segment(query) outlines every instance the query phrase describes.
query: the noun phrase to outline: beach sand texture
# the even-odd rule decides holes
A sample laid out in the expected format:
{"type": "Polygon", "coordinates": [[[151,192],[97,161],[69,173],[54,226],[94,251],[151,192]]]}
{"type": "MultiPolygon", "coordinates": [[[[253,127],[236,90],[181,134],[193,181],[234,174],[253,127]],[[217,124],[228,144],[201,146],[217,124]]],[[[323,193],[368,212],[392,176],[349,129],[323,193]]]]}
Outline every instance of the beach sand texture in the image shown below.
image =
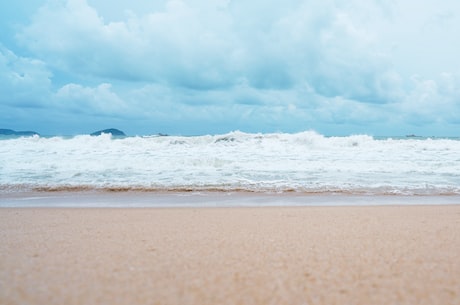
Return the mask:
{"type": "Polygon", "coordinates": [[[162,209],[134,208],[130,209],[14,208],[0,208],[0,304],[200,304],[444,304],[460,304],[460,205],[446,206],[307,207],[251,208],[188,208],[162,209]]]}

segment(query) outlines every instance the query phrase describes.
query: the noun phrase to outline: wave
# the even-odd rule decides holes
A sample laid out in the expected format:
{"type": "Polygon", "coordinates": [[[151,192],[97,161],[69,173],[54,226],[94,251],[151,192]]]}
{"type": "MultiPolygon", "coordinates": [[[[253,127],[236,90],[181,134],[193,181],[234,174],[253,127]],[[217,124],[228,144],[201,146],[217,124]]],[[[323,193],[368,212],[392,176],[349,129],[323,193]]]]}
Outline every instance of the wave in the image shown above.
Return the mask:
{"type": "Polygon", "coordinates": [[[176,145],[197,145],[250,143],[273,142],[292,143],[316,146],[320,147],[331,146],[339,146],[344,147],[365,145],[374,142],[383,142],[387,141],[396,142],[451,141],[460,142],[460,137],[427,137],[419,136],[415,137],[407,136],[384,136],[376,137],[365,134],[361,134],[345,136],[326,136],[312,130],[295,133],[247,133],[239,131],[234,131],[224,134],[192,136],[178,136],[161,134],[138,136],[115,137],[110,134],[103,134],[96,136],[86,135],[64,136],[44,136],[36,135],[25,137],[0,137],[0,141],[24,141],[32,143],[42,142],[55,143],[62,141],[69,141],[86,143],[101,143],[114,142],[131,143],[135,142],[144,143],[156,143],[176,145]]]}
{"type": "Polygon", "coordinates": [[[37,191],[101,191],[190,192],[201,191],[286,193],[291,192],[307,194],[313,193],[392,194],[422,195],[429,194],[443,195],[460,194],[460,143],[459,139],[433,138],[377,138],[367,135],[355,135],[344,137],[329,137],[310,131],[291,134],[282,133],[256,134],[235,131],[228,134],[196,136],[139,136],[118,138],[105,134],[98,136],[81,135],[72,137],[45,137],[37,136],[0,140],[0,192],[31,189],[37,191]]]}
{"type": "Polygon", "coordinates": [[[123,193],[127,193],[131,192],[138,193],[213,193],[244,193],[267,194],[285,194],[308,195],[342,195],[389,196],[393,195],[406,196],[453,196],[460,195],[460,188],[444,187],[404,188],[396,188],[392,186],[344,188],[334,187],[310,188],[275,187],[216,185],[192,186],[173,186],[169,187],[159,186],[137,186],[133,185],[129,186],[117,185],[104,186],[88,185],[39,185],[21,184],[19,185],[0,185],[0,193],[55,192],[69,192],[73,193],[84,192],[123,193]]]}

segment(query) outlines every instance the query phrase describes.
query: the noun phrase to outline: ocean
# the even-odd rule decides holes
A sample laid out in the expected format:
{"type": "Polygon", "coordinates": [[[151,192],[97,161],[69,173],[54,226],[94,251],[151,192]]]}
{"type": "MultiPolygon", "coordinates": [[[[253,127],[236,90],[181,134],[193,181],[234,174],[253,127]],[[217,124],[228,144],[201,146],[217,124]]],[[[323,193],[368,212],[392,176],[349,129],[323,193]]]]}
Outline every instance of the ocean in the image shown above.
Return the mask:
{"type": "Polygon", "coordinates": [[[411,196],[416,195],[460,195],[460,138],[376,137],[361,135],[338,137],[328,137],[312,131],[290,134],[285,133],[253,134],[236,131],[227,134],[196,136],[148,136],[112,137],[109,133],[98,136],[81,135],[69,137],[0,137],[0,195],[21,192],[71,191],[212,192],[249,192],[267,194],[281,194],[285,193],[306,194],[393,195],[411,196]]]}

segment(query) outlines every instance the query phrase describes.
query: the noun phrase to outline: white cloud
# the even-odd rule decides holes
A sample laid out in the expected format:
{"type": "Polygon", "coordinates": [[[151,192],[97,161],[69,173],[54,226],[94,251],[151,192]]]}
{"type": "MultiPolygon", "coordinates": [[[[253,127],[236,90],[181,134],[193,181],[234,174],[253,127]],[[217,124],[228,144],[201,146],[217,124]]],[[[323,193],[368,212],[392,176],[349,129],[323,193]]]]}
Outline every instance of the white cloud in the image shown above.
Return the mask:
{"type": "Polygon", "coordinates": [[[227,49],[230,45],[229,37],[213,31],[211,26],[202,22],[197,10],[189,7],[180,1],[169,1],[164,11],[150,13],[140,17],[133,16],[122,22],[105,23],[98,13],[83,0],[70,0],[66,2],[61,1],[54,5],[49,4],[41,8],[30,25],[19,36],[21,41],[44,58],[55,63],[57,67],[67,71],[110,78],[173,82],[185,86],[218,86],[225,83],[231,65],[222,64],[222,57],[230,54],[227,49]]]}
{"type": "Polygon", "coordinates": [[[399,106],[402,113],[404,113],[408,121],[419,124],[430,123],[460,123],[460,74],[443,73],[436,79],[425,79],[419,76],[412,77],[412,87],[409,93],[399,106]]]}
{"type": "MultiPolygon", "coordinates": [[[[257,3],[230,3],[197,1],[187,2],[176,0],[166,1],[164,9],[139,16],[134,15],[123,21],[107,23],[85,0],[70,0],[47,5],[38,12],[32,22],[20,35],[21,40],[33,50],[66,71],[99,76],[103,78],[163,82],[176,86],[198,89],[229,88],[246,79],[250,85],[260,89],[269,88],[288,89],[297,83],[307,81],[321,94],[328,96],[343,96],[350,98],[366,97],[374,93],[376,84],[380,82],[378,74],[382,71],[381,58],[368,51],[372,46],[372,35],[360,24],[354,24],[351,14],[332,2],[318,4],[307,1],[280,2],[275,7],[257,3]],[[360,87],[354,88],[358,82],[360,87]]],[[[385,97],[377,96],[380,102],[385,101],[385,97]]]]}
{"type": "Polygon", "coordinates": [[[54,97],[55,98],[56,106],[64,108],[74,112],[98,115],[128,115],[129,113],[128,108],[124,101],[115,93],[111,89],[111,85],[106,83],[101,84],[94,88],[81,86],[81,85],[71,83],[64,86],[57,91],[54,97]]]}
{"type": "MultiPolygon", "coordinates": [[[[459,44],[452,40],[452,26],[458,24],[458,16],[444,13],[459,5],[451,1],[437,5],[434,0],[429,0],[421,13],[405,11],[416,2],[337,0],[316,1],[310,0],[237,1],[169,0],[127,2],[102,0],[53,0],[46,3],[17,35],[18,39],[36,59],[0,54],[0,78],[11,80],[20,63],[28,67],[30,88],[40,88],[41,96],[49,98],[58,109],[89,114],[136,117],[147,120],[167,122],[171,125],[192,125],[196,123],[226,126],[268,126],[273,129],[307,129],[319,124],[347,124],[364,125],[376,122],[424,122],[457,122],[460,115],[458,65],[445,63],[457,58],[453,55],[459,44]],[[424,39],[423,32],[436,42],[435,51],[420,50],[417,44],[424,39]],[[423,73],[417,78],[409,78],[419,71],[439,71],[442,65],[442,76],[423,73]],[[55,72],[59,79],[52,79],[50,71],[55,72]],[[453,43],[442,42],[436,35],[453,43]]],[[[9,95],[20,94],[19,88],[29,88],[24,81],[23,87],[10,87],[9,95]]]]}
{"type": "Polygon", "coordinates": [[[0,103],[13,106],[28,107],[40,107],[47,103],[50,91],[52,74],[47,68],[45,63],[36,59],[18,56],[10,50],[0,45],[0,103]]]}

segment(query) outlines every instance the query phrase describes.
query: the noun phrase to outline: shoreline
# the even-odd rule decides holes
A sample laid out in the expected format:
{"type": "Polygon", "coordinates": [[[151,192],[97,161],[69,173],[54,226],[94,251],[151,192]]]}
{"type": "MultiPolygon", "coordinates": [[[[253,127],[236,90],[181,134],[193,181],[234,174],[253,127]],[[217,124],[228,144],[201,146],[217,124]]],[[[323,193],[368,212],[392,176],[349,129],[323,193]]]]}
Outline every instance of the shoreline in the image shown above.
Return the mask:
{"type": "Polygon", "coordinates": [[[460,205],[436,206],[424,205],[420,206],[375,206],[202,208],[1,208],[0,214],[0,303],[5,304],[201,304],[437,304],[460,304],[460,262],[457,257],[460,252],[460,205]]]}
{"type": "Polygon", "coordinates": [[[228,207],[272,207],[283,206],[290,207],[339,206],[368,206],[443,205],[460,205],[460,195],[456,194],[448,195],[399,195],[391,194],[383,195],[336,193],[298,193],[294,192],[276,193],[240,192],[144,192],[134,191],[112,192],[90,191],[69,191],[47,192],[27,191],[29,192],[12,192],[0,194],[0,208],[31,207],[64,207],[73,208],[77,207],[112,208],[150,208],[165,208],[228,207]]]}

